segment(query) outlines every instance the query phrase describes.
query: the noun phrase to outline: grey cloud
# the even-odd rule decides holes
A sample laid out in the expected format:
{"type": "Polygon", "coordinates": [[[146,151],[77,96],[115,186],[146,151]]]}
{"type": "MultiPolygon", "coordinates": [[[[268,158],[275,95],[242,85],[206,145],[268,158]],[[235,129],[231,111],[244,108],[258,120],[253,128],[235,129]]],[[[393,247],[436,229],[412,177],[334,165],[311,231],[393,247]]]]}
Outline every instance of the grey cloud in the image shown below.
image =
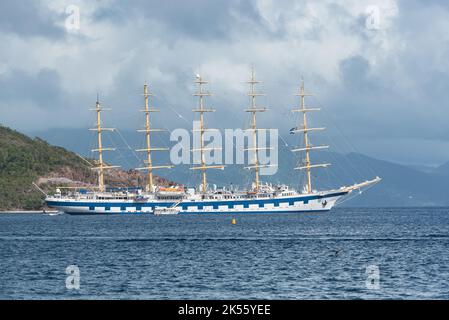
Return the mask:
{"type": "MultiPolygon", "coordinates": [[[[449,78],[447,74],[441,73],[433,73],[429,79],[421,79],[422,91],[412,92],[400,90],[400,84],[392,82],[388,74],[370,74],[370,63],[360,55],[345,60],[340,63],[342,86],[338,89],[331,91],[331,98],[327,98],[328,104],[334,106],[335,116],[341,124],[345,125],[347,132],[357,138],[359,143],[363,146],[365,152],[371,146],[372,150],[382,153],[379,141],[389,147],[383,152],[404,162],[404,154],[400,151],[402,147],[409,152],[414,140],[422,144],[423,139],[436,146],[436,141],[449,141],[449,131],[445,124],[449,116],[449,112],[441,107],[441,102],[445,100],[449,91],[449,78]],[[391,147],[397,140],[397,149],[391,147]],[[404,146],[405,140],[409,144],[404,146]]],[[[415,159],[422,160],[422,154],[417,154],[415,159]]]]}
{"type": "Polygon", "coordinates": [[[423,7],[436,6],[437,6],[444,9],[444,8],[449,10],[449,2],[445,0],[399,0],[400,7],[404,9],[408,8],[413,9],[422,9],[423,7]]]}
{"type": "MultiPolygon", "coordinates": [[[[227,73],[226,66],[249,64],[254,63],[270,99],[260,102],[274,108],[271,113],[261,116],[261,125],[290,128],[289,119],[282,118],[276,108],[281,107],[288,108],[296,103],[291,94],[297,87],[300,74],[305,76],[306,84],[320,99],[347,136],[354,136],[365,151],[371,147],[380,157],[387,158],[396,148],[382,149],[386,144],[380,140],[402,141],[406,138],[409,144],[406,150],[412,150],[413,141],[432,140],[437,147],[439,140],[449,140],[449,129],[445,129],[449,113],[444,103],[449,99],[449,71],[443,67],[437,68],[436,52],[445,58],[449,52],[449,42],[439,38],[432,40],[431,34],[440,36],[445,33],[433,19],[443,19],[449,6],[443,1],[422,2],[414,0],[400,1],[398,14],[384,35],[366,29],[364,15],[354,17],[349,8],[332,2],[324,10],[332,13],[329,22],[318,19],[308,22],[306,32],[289,32],[289,23],[299,28],[305,11],[297,10],[298,16],[289,15],[293,2],[276,1],[276,8],[281,8],[271,24],[262,18],[255,1],[222,0],[218,1],[151,1],[135,0],[131,2],[113,0],[104,5],[100,0],[92,22],[101,26],[95,39],[105,51],[69,39],[66,43],[59,41],[63,31],[54,26],[55,15],[39,6],[39,2],[0,1],[0,31],[14,33],[22,39],[32,36],[43,36],[51,39],[58,50],[65,45],[72,45],[86,63],[78,63],[79,71],[74,72],[69,66],[73,57],[67,54],[67,66],[58,62],[59,69],[51,70],[37,64],[34,72],[19,71],[21,66],[8,66],[8,73],[0,75],[0,101],[12,106],[26,100],[43,109],[55,110],[70,93],[63,91],[60,84],[69,71],[72,79],[82,81],[98,56],[105,55],[103,61],[116,63],[111,81],[98,83],[105,104],[115,109],[105,118],[123,128],[135,127],[142,120],[138,111],[142,101],[139,95],[143,81],[148,80],[156,94],[155,105],[163,110],[155,119],[163,126],[188,126],[168,110],[170,105],[190,120],[191,110],[196,102],[192,94],[192,78],[199,63],[205,61],[210,65],[219,60],[225,60],[224,67],[211,72],[227,73]],[[349,45],[355,53],[323,67],[338,70],[337,80],[320,73],[318,64],[313,68],[303,62],[304,43],[309,43],[319,59],[323,59],[323,51],[331,57],[344,51],[323,41],[336,31],[342,46],[348,45],[343,41],[350,38],[349,45]],[[393,48],[392,52],[382,49],[382,37],[388,38],[386,45],[393,48]],[[404,44],[404,49],[397,49],[396,39],[404,44]],[[117,32],[122,26],[128,34],[117,32]],[[291,57],[282,53],[292,51],[291,57]],[[285,59],[285,63],[277,63],[281,59],[285,59]]],[[[244,124],[242,108],[248,103],[243,92],[234,92],[221,82],[222,87],[212,87],[215,95],[209,102],[218,109],[216,114],[208,118],[208,125],[215,127],[236,127],[244,124]]],[[[86,109],[95,98],[96,87],[71,97],[80,108],[73,122],[78,123],[82,114],[90,117],[86,109]]],[[[38,46],[28,50],[45,50],[48,46],[38,46]]],[[[416,151],[415,159],[422,160],[421,155],[416,151]]],[[[45,66],[50,65],[48,60],[42,59],[45,66]]],[[[222,81],[232,81],[231,76],[222,81]]]]}
{"type": "Polygon", "coordinates": [[[23,37],[38,36],[53,38],[60,38],[64,36],[64,30],[56,25],[55,24],[56,19],[65,19],[65,17],[59,16],[42,6],[40,1],[30,0],[2,0],[0,3],[0,31],[16,34],[23,37]]]}
{"type": "Polygon", "coordinates": [[[340,62],[340,66],[339,67],[342,80],[349,86],[353,87],[353,89],[364,87],[368,81],[368,74],[370,69],[370,65],[368,61],[363,57],[359,55],[346,59],[340,62]]]}
{"type": "Polygon", "coordinates": [[[60,85],[60,78],[56,70],[44,69],[35,74],[30,74],[20,70],[15,69],[7,74],[0,75],[0,101],[13,105],[19,102],[28,102],[37,106],[43,109],[54,109],[62,106],[63,102],[63,91],[60,85]]]}
{"type": "MultiPolygon", "coordinates": [[[[263,28],[263,22],[254,5],[254,1],[230,0],[207,1],[201,0],[178,1],[174,0],[161,1],[155,0],[135,0],[131,6],[126,2],[115,0],[111,6],[100,8],[95,14],[95,18],[109,20],[120,23],[132,20],[138,17],[154,20],[164,25],[167,30],[178,33],[174,36],[178,39],[183,36],[196,39],[211,40],[229,38],[236,27],[238,22],[248,24],[255,28],[263,28]],[[237,21],[233,13],[238,13],[240,21],[237,21]]],[[[167,33],[162,37],[170,38],[174,35],[167,33]]]]}

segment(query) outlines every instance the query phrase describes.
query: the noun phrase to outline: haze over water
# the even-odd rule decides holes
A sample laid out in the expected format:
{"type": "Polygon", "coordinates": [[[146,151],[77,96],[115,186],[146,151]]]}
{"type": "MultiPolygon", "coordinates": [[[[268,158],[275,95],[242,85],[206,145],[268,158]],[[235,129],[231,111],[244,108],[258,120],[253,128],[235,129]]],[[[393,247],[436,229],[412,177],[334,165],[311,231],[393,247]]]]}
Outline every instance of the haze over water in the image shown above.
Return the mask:
{"type": "Polygon", "coordinates": [[[50,216],[26,214],[0,214],[0,299],[71,299],[76,298],[99,299],[293,299],[449,299],[449,208],[359,209],[337,208],[327,214],[189,215],[165,217],[128,215],[102,216],[50,216]],[[76,264],[80,270],[80,290],[66,289],[66,267],[76,264]],[[366,287],[366,266],[377,265],[380,271],[379,290],[366,287]],[[232,218],[236,218],[237,225],[231,224],[232,218]]]}

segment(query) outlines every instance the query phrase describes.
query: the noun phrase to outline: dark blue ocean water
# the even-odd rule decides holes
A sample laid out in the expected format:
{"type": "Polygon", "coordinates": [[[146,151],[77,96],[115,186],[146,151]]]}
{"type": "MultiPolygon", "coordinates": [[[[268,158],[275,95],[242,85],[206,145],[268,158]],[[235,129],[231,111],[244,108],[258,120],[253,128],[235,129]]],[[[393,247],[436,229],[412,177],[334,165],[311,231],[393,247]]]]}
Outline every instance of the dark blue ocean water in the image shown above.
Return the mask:
{"type": "Polygon", "coordinates": [[[234,215],[190,215],[162,217],[129,215],[125,216],[48,216],[32,214],[0,214],[0,299],[236,299],[449,299],[449,208],[393,209],[354,209],[338,208],[329,213],[322,214],[234,215]],[[78,265],[80,272],[80,290],[66,289],[66,268],[70,265],[78,265]],[[379,289],[366,286],[366,267],[374,264],[379,270],[379,289]],[[233,216],[238,220],[236,225],[231,224],[233,216]]]}

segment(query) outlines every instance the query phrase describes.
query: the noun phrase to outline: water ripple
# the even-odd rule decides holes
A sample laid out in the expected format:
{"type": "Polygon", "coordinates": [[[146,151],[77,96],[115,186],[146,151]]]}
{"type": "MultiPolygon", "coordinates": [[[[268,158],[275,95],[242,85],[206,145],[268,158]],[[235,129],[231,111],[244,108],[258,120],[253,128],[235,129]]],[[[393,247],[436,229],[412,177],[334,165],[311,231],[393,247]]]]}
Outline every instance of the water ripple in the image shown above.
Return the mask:
{"type": "Polygon", "coordinates": [[[147,216],[82,217],[69,216],[45,217],[38,215],[0,215],[0,299],[190,299],[449,299],[449,208],[384,209],[337,209],[330,214],[309,215],[299,214],[237,216],[238,225],[231,225],[232,215],[181,216],[164,218],[147,216]],[[72,291],[65,289],[66,271],[67,265],[78,265],[81,275],[80,290],[72,291]],[[377,266],[379,271],[379,289],[371,289],[366,286],[368,266],[377,266]]]}

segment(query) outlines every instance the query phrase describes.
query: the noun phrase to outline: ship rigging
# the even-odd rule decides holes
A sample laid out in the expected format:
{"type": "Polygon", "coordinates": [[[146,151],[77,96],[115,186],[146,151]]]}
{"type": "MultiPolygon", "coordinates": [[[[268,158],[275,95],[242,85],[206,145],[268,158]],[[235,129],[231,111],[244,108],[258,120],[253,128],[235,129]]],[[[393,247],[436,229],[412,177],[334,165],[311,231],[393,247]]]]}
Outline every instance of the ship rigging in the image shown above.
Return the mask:
{"type": "Polygon", "coordinates": [[[302,120],[290,133],[302,134],[304,146],[290,151],[304,154],[302,163],[294,170],[304,170],[307,178],[304,192],[293,189],[285,185],[274,185],[262,184],[260,178],[260,169],[266,166],[260,163],[259,151],[271,148],[261,147],[258,141],[258,132],[266,129],[257,127],[257,114],[267,111],[267,108],[258,106],[256,98],[264,94],[256,91],[256,85],[260,83],[255,77],[253,68],[249,82],[250,88],[248,94],[251,104],[245,111],[251,115],[250,135],[252,143],[245,149],[251,156],[247,169],[254,170],[254,180],[250,190],[238,190],[212,189],[208,188],[207,173],[209,169],[225,169],[224,165],[212,165],[207,162],[206,153],[218,149],[205,145],[205,132],[215,129],[205,127],[205,113],[215,113],[215,109],[206,106],[206,98],[212,94],[203,87],[208,83],[198,74],[195,80],[198,89],[193,95],[198,98],[198,106],[192,111],[199,115],[199,128],[194,130],[199,136],[199,147],[191,149],[192,154],[198,154],[199,162],[189,169],[201,172],[201,183],[199,188],[186,188],[179,186],[169,187],[157,186],[152,172],[157,169],[171,169],[173,165],[153,165],[152,152],[165,151],[169,149],[152,146],[151,133],[165,131],[161,129],[153,128],[151,115],[159,110],[150,108],[149,99],[152,95],[146,83],[143,92],[145,107],[142,111],[145,116],[145,128],[137,130],[145,135],[145,148],[136,150],[146,154],[145,166],[136,169],[147,172],[146,184],[144,190],[107,190],[105,184],[105,171],[117,167],[104,163],[103,152],[115,150],[103,146],[102,136],[103,132],[115,129],[102,127],[101,113],[106,110],[97,99],[95,110],[97,126],[92,129],[97,135],[97,148],[91,151],[98,153],[97,165],[92,169],[98,172],[98,190],[83,192],[70,189],[63,194],[59,188],[55,194],[47,196],[45,201],[48,206],[70,214],[102,214],[151,213],[160,215],[164,214],[203,213],[291,213],[328,211],[341,199],[355,190],[372,185],[380,181],[379,177],[349,186],[344,186],[336,189],[317,191],[313,189],[311,170],[330,167],[330,163],[312,163],[311,156],[312,151],[330,148],[326,145],[311,145],[310,133],[326,129],[324,127],[308,127],[308,113],[321,110],[307,106],[305,98],[312,95],[305,91],[304,81],[302,81],[299,90],[295,95],[299,97],[300,104],[291,111],[300,114],[302,120]]]}

